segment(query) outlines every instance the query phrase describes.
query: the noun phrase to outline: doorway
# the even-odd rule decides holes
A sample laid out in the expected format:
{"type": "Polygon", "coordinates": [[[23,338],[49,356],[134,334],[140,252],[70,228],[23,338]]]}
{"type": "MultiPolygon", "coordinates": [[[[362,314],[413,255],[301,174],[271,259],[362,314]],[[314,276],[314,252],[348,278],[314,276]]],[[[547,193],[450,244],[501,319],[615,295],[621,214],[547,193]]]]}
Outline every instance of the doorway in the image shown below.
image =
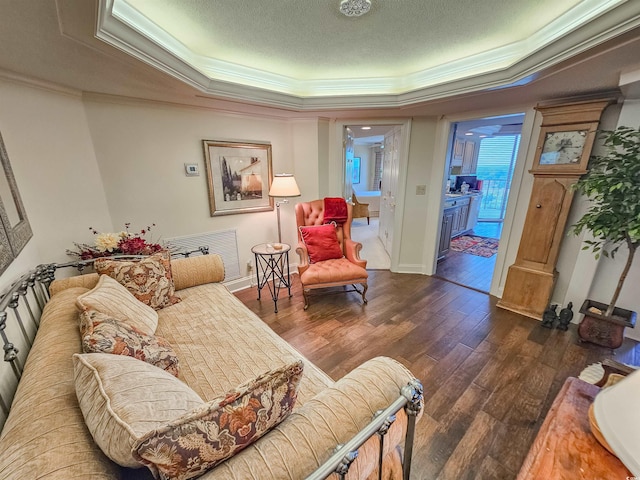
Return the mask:
{"type": "Polygon", "coordinates": [[[397,188],[400,136],[401,126],[389,125],[353,124],[344,127],[345,153],[345,170],[344,197],[354,203],[354,216],[352,224],[352,238],[363,245],[360,257],[367,260],[367,269],[390,269],[393,238],[393,218],[397,188]]]}
{"type": "Polygon", "coordinates": [[[449,152],[445,170],[445,199],[442,215],[442,228],[439,246],[436,276],[484,292],[489,292],[493,275],[517,153],[519,148],[524,114],[514,114],[501,116],[477,119],[451,124],[449,152]]]}

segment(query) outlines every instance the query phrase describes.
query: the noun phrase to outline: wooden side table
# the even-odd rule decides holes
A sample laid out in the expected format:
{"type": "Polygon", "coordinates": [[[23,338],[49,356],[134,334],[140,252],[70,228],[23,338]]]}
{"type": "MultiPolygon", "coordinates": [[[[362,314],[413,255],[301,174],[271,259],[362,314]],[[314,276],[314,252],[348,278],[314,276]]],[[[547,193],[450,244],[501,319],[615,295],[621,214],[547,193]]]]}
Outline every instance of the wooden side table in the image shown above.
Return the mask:
{"type": "Polygon", "coordinates": [[[277,303],[281,287],[286,287],[288,291],[288,296],[291,297],[291,287],[289,261],[288,255],[291,248],[289,244],[280,243],[278,244],[260,244],[256,245],[251,249],[255,256],[256,272],[258,292],[258,300],[261,300],[261,290],[266,285],[269,290],[274,304],[276,314],[278,311],[277,303]]]}

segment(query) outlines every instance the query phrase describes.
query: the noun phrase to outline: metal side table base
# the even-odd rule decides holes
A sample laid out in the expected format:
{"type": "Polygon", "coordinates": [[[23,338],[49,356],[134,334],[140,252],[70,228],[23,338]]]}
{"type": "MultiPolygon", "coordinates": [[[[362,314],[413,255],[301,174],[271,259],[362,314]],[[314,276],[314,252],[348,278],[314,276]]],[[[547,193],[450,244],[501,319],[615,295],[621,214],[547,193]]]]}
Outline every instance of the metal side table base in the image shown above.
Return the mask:
{"type": "Polygon", "coordinates": [[[278,244],[262,244],[256,245],[251,249],[255,257],[257,285],[258,289],[258,300],[261,300],[261,290],[266,285],[274,303],[275,313],[278,313],[278,305],[277,305],[280,289],[287,287],[289,297],[291,297],[291,287],[289,263],[288,255],[291,248],[289,244],[280,243],[278,244]]]}

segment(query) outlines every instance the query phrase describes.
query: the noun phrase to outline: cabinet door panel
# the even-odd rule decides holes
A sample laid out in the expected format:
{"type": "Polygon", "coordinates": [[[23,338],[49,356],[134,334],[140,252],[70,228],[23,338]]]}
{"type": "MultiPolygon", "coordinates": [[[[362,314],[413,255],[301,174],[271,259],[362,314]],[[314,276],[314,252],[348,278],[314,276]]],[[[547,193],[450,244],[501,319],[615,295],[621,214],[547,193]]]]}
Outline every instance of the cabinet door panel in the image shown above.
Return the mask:
{"type": "Polygon", "coordinates": [[[555,179],[541,178],[535,180],[527,215],[527,220],[520,245],[523,260],[544,264],[548,262],[549,256],[556,232],[559,217],[564,203],[564,199],[567,192],[567,187],[555,179]]]}

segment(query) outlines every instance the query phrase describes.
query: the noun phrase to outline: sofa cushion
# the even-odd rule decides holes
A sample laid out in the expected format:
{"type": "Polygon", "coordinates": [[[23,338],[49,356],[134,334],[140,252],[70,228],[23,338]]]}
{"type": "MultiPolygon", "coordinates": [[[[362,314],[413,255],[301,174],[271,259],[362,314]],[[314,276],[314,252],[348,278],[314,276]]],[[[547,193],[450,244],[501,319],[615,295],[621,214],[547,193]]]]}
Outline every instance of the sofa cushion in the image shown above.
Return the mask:
{"type": "Polygon", "coordinates": [[[174,295],[175,289],[171,269],[171,260],[169,251],[162,251],[141,260],[117,260],[106,258],[97,259],[94,263],[94,267],[97,273],[108,275],[124,286],[140,301],[157,310],[179,302],[180,298],[174,295]]]}
{"type": "Polygon", "coordinates": [[[73,354],[76,394],[86,424],[96,443],[108,457],[118,464],[127,467],[138,468],[142,466],[132,455],[132,446],[148,432],[204,404],[200,397],[185,384],[170,374],[154,366],[131,357],[99,353],[73,354]]]}
{"type": "Polygon", "coordinates": [[[117,318],[149,335],[154,334],[158,323],[158,314],[154,309],[136,299],[128,290],[117,281],[107,275],[101,275],[96,286],[91,290],[77,297],[76,304],[79,310],[95,310],[117,318]]]}
{"type": "Polygon", "coordinates": [[[326,260],[342,258],[343,254],[337,235],[335,221],[329,224],[309,226],[300,226],[299,229],[304,243],[308,251],[310,263],[315,263],[326,260]]]}
{"type": "Polygon", "coordinates": [[[149,335],[106,314],[92,310],[80,312],[80,326],[84,353],[107,353],[119,355],[127,355],[151,364],[168,372],[177,377],[179,369],[179,361],[172,347],[166,339],[153,335],[149,335]]]}
{"type": "Polygon", "coordinates": [[[293,409],[297,396],[297,390],[303,371],[302,360],[266,373],[184,415],[157,428],[147,434],[136,443],[134,456],[149,467],[156,478],[179,478],[183,480],[196,477],[250,445],[287,417],[293,409]]]}

